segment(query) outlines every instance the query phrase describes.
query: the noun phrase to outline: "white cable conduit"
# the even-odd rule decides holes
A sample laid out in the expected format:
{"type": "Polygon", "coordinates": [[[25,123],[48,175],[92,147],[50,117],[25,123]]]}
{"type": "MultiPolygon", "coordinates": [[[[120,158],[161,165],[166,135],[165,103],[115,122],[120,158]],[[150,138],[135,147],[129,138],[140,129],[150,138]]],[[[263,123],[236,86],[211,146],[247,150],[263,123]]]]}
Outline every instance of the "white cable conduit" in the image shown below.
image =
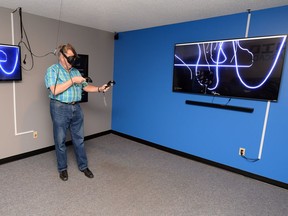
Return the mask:
{"type": "MultiPolygon", "coordinates": [[[[14,118],[14,128],[15,136],[22,135],[26,134],[33,133],[33,137],[34,136],[34,132],[37,132],[33,130],[32,130],[18,133],[17,128],[17,120],[16,103],[16,90],[15,81],[13,81],[13,102],[14,118]]],[[[14,19],[13,14],[15,11],[11,13],[11,22],[12,38],[12,44],[15,45],[14,32],[14,19]]]]}
{"type": "MultiPolygon", "coordinates": [[[[267,101],[267,103],[265,115],[264,121],[263,125],[261,138],[259,151],[258,156],[258,160],[260,160],[261,159],[264,143],[266,131],[269,114],[271,101],[267,101]]],[[[248,34],[250,25],[251,13],[250,9],[246,10],[248,11],[248,15],[246,29],[245,37],[248,37],[248,34]]]]}

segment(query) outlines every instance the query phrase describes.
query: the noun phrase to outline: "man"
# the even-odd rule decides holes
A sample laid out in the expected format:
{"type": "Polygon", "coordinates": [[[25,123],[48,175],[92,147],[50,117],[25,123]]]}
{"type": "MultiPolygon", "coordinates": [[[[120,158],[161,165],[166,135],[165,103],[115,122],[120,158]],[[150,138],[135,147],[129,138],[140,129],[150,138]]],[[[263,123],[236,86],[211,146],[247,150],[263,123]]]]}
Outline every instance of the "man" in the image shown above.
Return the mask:
{"type": "Polygon", "coordinates": [[[59,47],[58,58],[59,62],[53,65],[48,68],[45,77],[45,84],[49,92],[50,104],[50,112],[53,125],[53,131],[57,162],[57,166],[59,173],[59,177],[64,181],[68,180],[67,164],[66,141],[66,135],[68,128],[70,131],[71,137],[79,170],[85,174],[89,178],[95,177],[88,167],[88,162],[84,145],[84,139],[83,114],[79,102],[81,100],[82,90],[89,92],[105,92],[110,88],[105,84],[99,87],[88,84],[77,69],[72,67],[77,57],[77,53],[71,44],[67,44],[59,47]]]}

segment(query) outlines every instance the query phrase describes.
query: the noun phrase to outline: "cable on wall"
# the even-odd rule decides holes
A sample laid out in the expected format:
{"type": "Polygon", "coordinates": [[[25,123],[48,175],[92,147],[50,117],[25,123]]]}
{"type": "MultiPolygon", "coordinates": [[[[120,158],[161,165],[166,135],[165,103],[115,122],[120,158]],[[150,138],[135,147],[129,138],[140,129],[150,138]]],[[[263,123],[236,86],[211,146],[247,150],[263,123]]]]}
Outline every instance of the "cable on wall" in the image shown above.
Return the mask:
{"type": "MultiPolygon", "coordinates": [[[[13,81],[13,104],[14,120],[14,130],[15,136],[22,135],[26,134],[33,133],[33,137],[35,137],[37,133],[37,131],[32,130],[18,133],[17,126],[17,120],[16,103],[16,92],[15,81],[13,81]]],[[[17,9],[11,13],[11,23],[12,39],[12,44],[15,45],[15,41],[14,26],[14,16],[13,18],[14,13],[20,8],[17,9]]],[[[22,38],[22,35],[21,36],[22,38]]]]}
{"type": "MultiPolygon", "coordinates": [[[[53,52],[49,52],[43,55],[37,55],[33,53],[28,36],[25,29],[22,16],[22,8],[20,7],[14,11],[15,13],[18,9],[19,15],[20,29],[21,37],[20,41],[18,43],[19,47],[20,45],[22,49],[20,50],[24,50],[24,48],[27,50],[29,55],[31,59],[31,66],[30,68],[26,68],[22,66],[22,68],[26,71],[31,71],[34,67],[34,57],[36,57],[40,58],[45,57],[51,54],[55,55],[55,53],[53,52]]],[[[26,64],[26,59],[27,55],[25,53],[25,59],[24,57],[23,63],[26,64]]]]}
{"type": "Polygon", "coordinates": [[[267,124],[269,115],[270,107],[271,102],[269,100],[267,103],[265,117],[263,126],[261,139],[259,151],[258,155],[258,159],[260,160],[262,155],[262,152],[264,144],[265,137],[267,124]]]}
{"type": "MultiPolygon", "coordinates": [[[[22,9],[23,8],[19,7],[13,11],[10,15],[11,19],[11,30],[12,44],[15,45],[15,41],[14,22],[14,16],[15,12],[19,11],[20,25],[20,32],[21,38],[18,44],[20,46],[22,45],[27,49],[32,61],[31,66],[30,68],[26,68],[22,66],[21,66],[24,70],[29,71],[33,70],[34,64],[34,57],[36,57],[40,58],[45,57],[51,54],[56,55],[57,47],[53,52],[49,52],[43,55],[35,55],[32,51],[28,37],[26,31],[24,27],[22,16],[22,9]],[[24,36],[27,42],[27,44],[24,40],[24,36]]],[[[17,127],[17,111],[16,106],[17,108],[16,101],[16,88],[15,81],[13,81],[13,104],[14,124],[14,132],[15,136],[17,136],[32,133],[34,138],[37,138],[37,131],[33,130],[26,131],[22,132],[18,132],[17,127]]],[[[56,44],[56,48],[58,43],[60,28],[60,21],[62,6],[62,0],[60,2],[60,9],[58,25],[57,39],[56,44]]],[[[27,57],[26,53],[24,58],[23,63],[26,64],[26,57],[27,57]]]]}
{"type": "Polygon", "coordinates": [[[248,14],[246,28],[245,36],[247,39],[248,35],[250,26],[251,14],[251,9],[247,9],[248,14]]]}
{"type": "MultiPolygon", "coordinates": [[[[240,156],[250,162],[255,162],[261,159],[264,143],[266,132],[267,125],[269,114],[271,101],[267,101],[265,116],[263,125],[261,138],[259,150],[258,155],[258,157],[254,159],[252,158],[247,158],[246,156],[242,155],[240,156]]],[[[245,36],[247,39],[248,35],[250,26],[251,14],[251,10],[249,9],[247,10],[248,14],[246,28],[245,36]]]]}

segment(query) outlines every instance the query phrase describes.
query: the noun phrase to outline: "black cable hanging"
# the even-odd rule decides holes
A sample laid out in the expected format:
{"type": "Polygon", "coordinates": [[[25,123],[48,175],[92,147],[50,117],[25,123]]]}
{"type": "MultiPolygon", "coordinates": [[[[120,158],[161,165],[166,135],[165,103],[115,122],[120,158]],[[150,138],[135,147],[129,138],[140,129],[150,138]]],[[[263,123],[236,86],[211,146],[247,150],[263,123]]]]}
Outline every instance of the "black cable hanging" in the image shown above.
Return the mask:
{"type": "MultiPolygon", "coordinates": [[[[33,53],[28,36],[25,29],[23,22],[22,12],[22,8],[20,7],[15,10],[15,11],[19,10],[20,28],[20,32],[21,36],[20,40],[18,44],[18,46],[24,47],[28,52],[29,55],[31,59],[31,66],[30,68],[26,68],[22,66],[21,66],[24,70],[29,71],[31,71],[34,67],[34,57],[36,57],[40,58],[45,57],[51,54],[55,55],[54,54],[54,52],[49,52],[43,55],[37,55],[33,53]],[[24,41],[25,39],[26,41],[26,42],[24,41]]],[[[23,64],[27,64],[26,63],[27,54],[26,53],[23,62],[23,64]]],[[[23,49],[24,48],[20,49],[23,50],[23,49]]]]}

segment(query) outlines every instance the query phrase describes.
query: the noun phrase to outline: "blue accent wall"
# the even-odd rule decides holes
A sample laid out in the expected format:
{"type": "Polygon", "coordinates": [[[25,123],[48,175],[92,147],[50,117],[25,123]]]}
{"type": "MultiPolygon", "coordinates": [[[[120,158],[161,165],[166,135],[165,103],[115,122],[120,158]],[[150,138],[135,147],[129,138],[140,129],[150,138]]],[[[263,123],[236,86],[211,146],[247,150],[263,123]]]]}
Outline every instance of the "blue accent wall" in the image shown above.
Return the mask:
{"type": "MultiPolygon", "coordinates": [[[[245,36],[248,13],[243,13],[145,29],[119,33],[119,39],[115,41],[114,79],[117,83],[113,90],[112,130],[138,138],[222,164],[288,184],[288,54],[286,54],[279,97],[278,102],[271,102],[264,142],[260,161],[254,162],[249,162],[238,155],[240,147],[246,148],[246,157],[257,160],[260,150],[260,144],[267,103],[263,101],[248,100],[232,98],[228,105],[254,108],[254,113],[248,113],[189,105],[184,104],[186,100],[223,104],[228,102],[228,98],[216,97],[172,92],[173,66],[173,56],[175,43],[246,37],[245,36]]],[[[288,34],[288,6],[263,10],[252,11],[249,32],[249,37],[280,34],[288,34]]]]}

